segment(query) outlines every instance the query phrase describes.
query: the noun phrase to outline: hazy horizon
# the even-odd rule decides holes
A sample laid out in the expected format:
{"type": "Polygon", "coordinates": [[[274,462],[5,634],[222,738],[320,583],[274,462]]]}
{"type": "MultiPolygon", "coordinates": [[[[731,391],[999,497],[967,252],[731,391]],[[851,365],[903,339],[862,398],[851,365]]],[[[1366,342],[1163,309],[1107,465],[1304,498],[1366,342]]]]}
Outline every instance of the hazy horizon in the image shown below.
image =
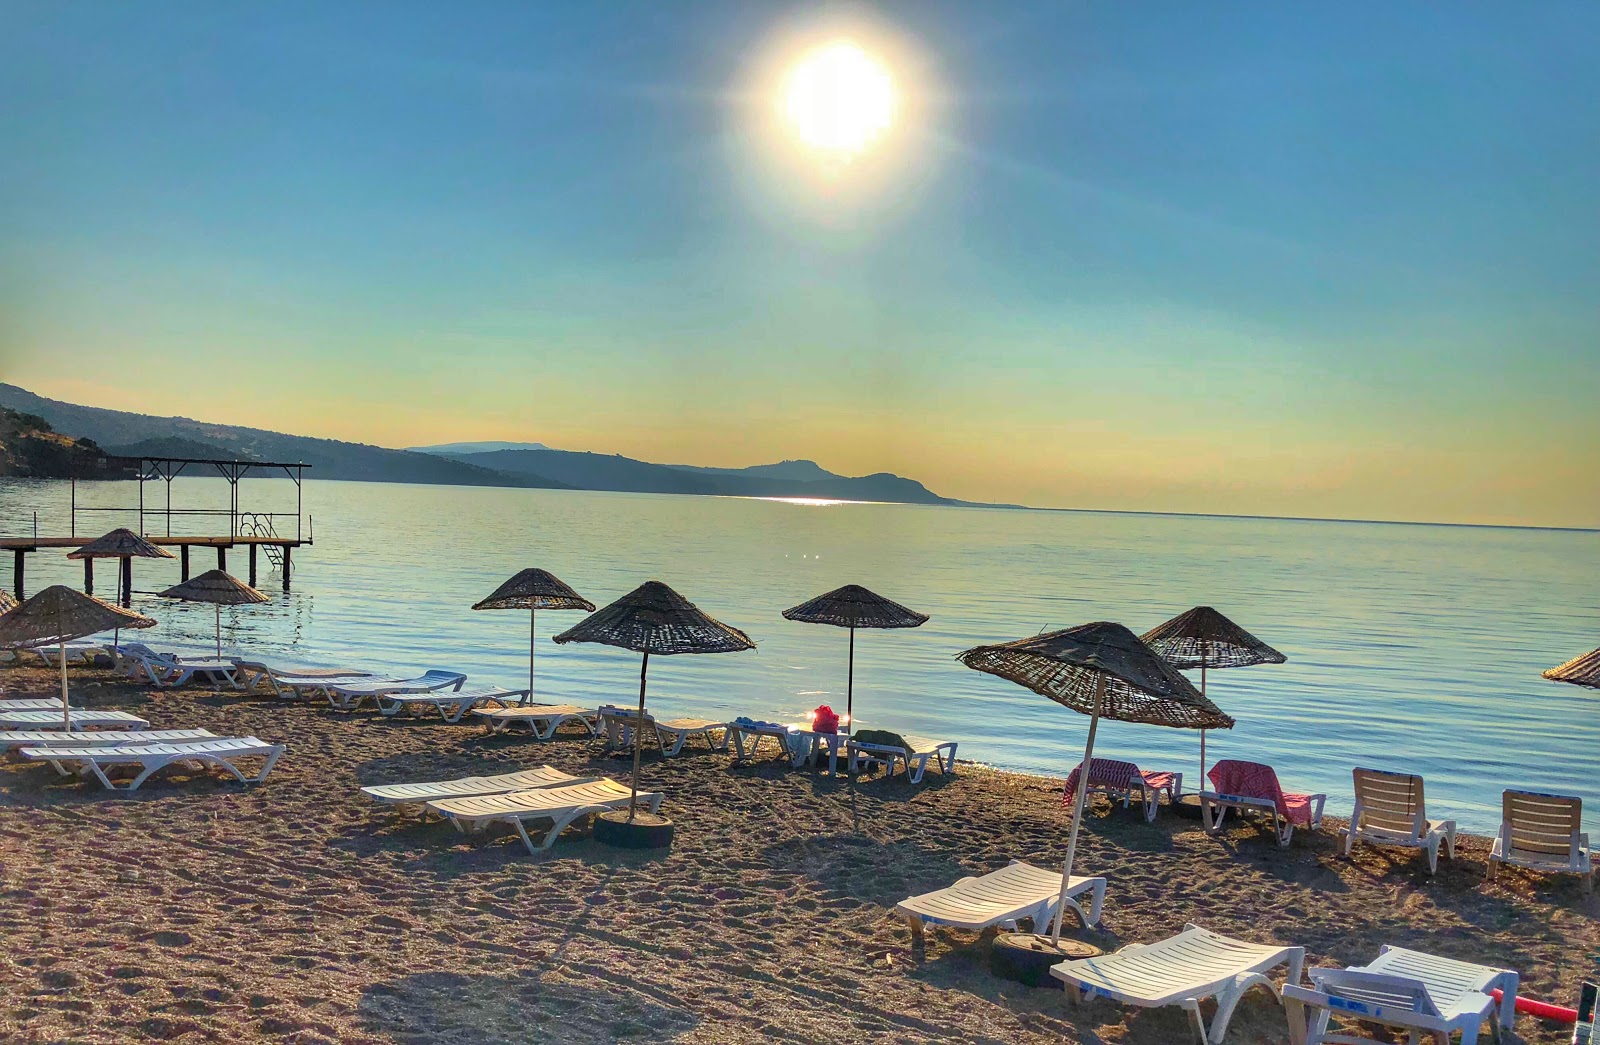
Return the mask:
{"type": "Polygon", "coordinates": [[[472,18],[422,4],[240,7],[17,4],[0,15],[0,130],[13,147],[0,154],[0,379],[69,402],[390,446],[508,440],[723,468],[808,458],[839,474],[898,473],[960,500],[1123,511],[1577,527],[1600,527],[1600,297],[1591,183],[1600,155],[1600,9],[1572,3],[1503,11],[1379,6],[1233,12],[1173,4],[1064,10],[1048,4],[615,4],[483,8],[472,18]],[[822,172],[773,132],[772,83],[808,46],[847,37],[882,59],[901,94],[881,147],[822,172]]]}

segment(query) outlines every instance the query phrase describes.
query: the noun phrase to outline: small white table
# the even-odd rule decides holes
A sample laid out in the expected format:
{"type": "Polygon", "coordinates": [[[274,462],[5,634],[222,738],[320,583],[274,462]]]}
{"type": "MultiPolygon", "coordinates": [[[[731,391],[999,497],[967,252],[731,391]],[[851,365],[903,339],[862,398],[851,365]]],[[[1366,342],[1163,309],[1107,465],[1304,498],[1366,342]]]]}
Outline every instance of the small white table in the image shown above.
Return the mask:
{"type": "Polygon", "coordinates": [[[806,752],[801,758],[815,767],[824,747],[828,750],[828,776],[837,776],[839,756],[846,746],[850,738],[849,732],[843,731],[832,733],[818,732],[801,723],[791,723],[790,728],[806,752]]]}

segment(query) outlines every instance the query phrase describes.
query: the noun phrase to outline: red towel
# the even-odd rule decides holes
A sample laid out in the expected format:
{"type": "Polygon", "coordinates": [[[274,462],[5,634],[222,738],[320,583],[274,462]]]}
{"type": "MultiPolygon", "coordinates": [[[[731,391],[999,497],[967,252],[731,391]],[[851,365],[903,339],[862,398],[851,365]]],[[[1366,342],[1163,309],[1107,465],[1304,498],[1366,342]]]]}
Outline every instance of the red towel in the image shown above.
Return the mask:
{"type": "Polygon", "coordinates": [[[1273,769],[1263,764],[1236,760],[1223,760],[1216,763],[1207,774],[1215,790],[1221,794],[1272,801],[1278,812],[1291,823],[1300,826],[1310,826],[1312,815],[1311,795],[1283,792],[1273,769]]]}
{"type": "MultiPolygon", "coordinates": [[[[1093,758],[1090,776],[1090,787],[1104,787],[1122,791],[1130,791],[1141,783],[1147,790],[1156,790],[1173,787],[1175,780],[1174,775],[1167,772],[1143,772],[1134,763],[1109,759],[1093,758]]],[[[1063,804],[1070,807],[1076,792],[1081,768],[1081,763],[1069,773],[1064,792],[1063,804]]]]}

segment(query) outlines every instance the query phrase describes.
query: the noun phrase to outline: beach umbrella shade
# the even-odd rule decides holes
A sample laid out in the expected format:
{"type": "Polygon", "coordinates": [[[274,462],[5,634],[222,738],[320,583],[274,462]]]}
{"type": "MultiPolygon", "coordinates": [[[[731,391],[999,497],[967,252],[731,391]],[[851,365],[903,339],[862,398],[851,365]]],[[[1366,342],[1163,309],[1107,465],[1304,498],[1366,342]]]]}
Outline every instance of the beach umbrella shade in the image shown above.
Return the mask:
{"type": "MultiPolygon", "coordinates": [[[[128,528],[117,528],[69,553],[68,559],[115,558],[121,560],[118,602],[125,607],[131,607],[131,559],[135,557],[144,558],[175,558],[172,553],[154,545],[138,534],[128,528]]],[[[120,629],[114,629],[114,645],[120,642],[120,629]]]]}
{"type": "Polygon", "coordinates": [[[1233,720],[1197,691],[1188,680],[1123,625],[1109,622],[1095,622],[1002,644],[977,646],[956,656],[965,666],[1010,680],[1091,718],[1075,801],[1052,940],[1058,944],[1099,720],[1104,719],[1195,729],[1232,728],[1233,720]]]}
{"type": "Polygon", "coordinates": [[[220,640],[220,609],[225,605],[232,606],[265,603],[270,600],[266,595],[218,568],[201,574],[161,592],[162,597],[194,602],[212,603],[215,609],[216,639],[216,656],[220,659],[222,655],[220,640]]]}
{"type": "Polygon", "coordinates": [[[856,584],[848,584],[781,612],[784,618],[794,621],[849,628],[849,648],[847,674],[847,706],[846,721],[853,730],[853,671],[855,632],[857,628],[890,629],[918,627],[929,620],[929,616],[912,610],[856,584]]]}
{"type": "Polygon", "coordinates": [[[64,585],[55,585],[41,591],[0,616],[0,648],[32,647],[54,643],[59,645],[63,728],[70,728],[65,646],[66,641],[120,627],[137,628],[153,627],[157,622],[153,619],[84,594],[64,585]]]}
{"type": "MultiPolygon", "coordinates": [[[[1169,620],[1139,637],[1170,664],[1184,670],[1200,669],[1200,694],[1206,695],[1208,669],[1286,663],[1287,657],[1256,637],[1210,606],[1198,606],[1169,620]]],[[[1200,731],[1200,776],[1196,791],[1206,789],[1206,731],[1200,731]]]]}
{"type": "Polygon", "coordinates": [[[529,682],[529,703],[533,700],[534,677],[534,657],[536,642],[536,614],[539,609],[595,611],[595,606],[554,575],[542,569],[530,568],[521,571],[502,584],[491,595],[475,604],[472,609],[479,610],[525,609],[530,611],[529,682]]]}
{"type": "Polygon", "coordinates": [[[1600,689],[1600,649],[1596,649],[1542,673],[1542,677],[1554,681],[1565,682],[1594,689],[1600,689]]]}
{"type": "MultiPolygon", "coordinates": [[[[673,589],[660,581],[649,581],[554,638],[555,643],[590,642],[622,647],[642,654],[638,708],[641,724],[644,716],[648,662],[651,655],[709,654],[738,652],[754,649],[756,644],[743,632],[710,617],[673,589]]],[[[628,822],[635,820],[640,770],[640,743],[636,727],[628,822]]]]}

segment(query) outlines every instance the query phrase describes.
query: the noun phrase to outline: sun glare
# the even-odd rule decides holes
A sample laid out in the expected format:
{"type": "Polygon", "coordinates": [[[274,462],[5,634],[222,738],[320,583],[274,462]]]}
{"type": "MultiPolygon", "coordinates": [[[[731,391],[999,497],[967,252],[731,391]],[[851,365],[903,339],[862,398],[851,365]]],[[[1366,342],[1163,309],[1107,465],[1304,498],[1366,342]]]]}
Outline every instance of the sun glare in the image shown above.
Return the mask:
{"type": "Polygon", "coordinates": [[[886,65],[851,40],[836,40],[804,54],[789,70],[782,85],[781,112],[793,133],[804,144],[833,158],[850,159],[860,155],[878,141],[893,123],[896,112],[896,86],[886,65]]]}

